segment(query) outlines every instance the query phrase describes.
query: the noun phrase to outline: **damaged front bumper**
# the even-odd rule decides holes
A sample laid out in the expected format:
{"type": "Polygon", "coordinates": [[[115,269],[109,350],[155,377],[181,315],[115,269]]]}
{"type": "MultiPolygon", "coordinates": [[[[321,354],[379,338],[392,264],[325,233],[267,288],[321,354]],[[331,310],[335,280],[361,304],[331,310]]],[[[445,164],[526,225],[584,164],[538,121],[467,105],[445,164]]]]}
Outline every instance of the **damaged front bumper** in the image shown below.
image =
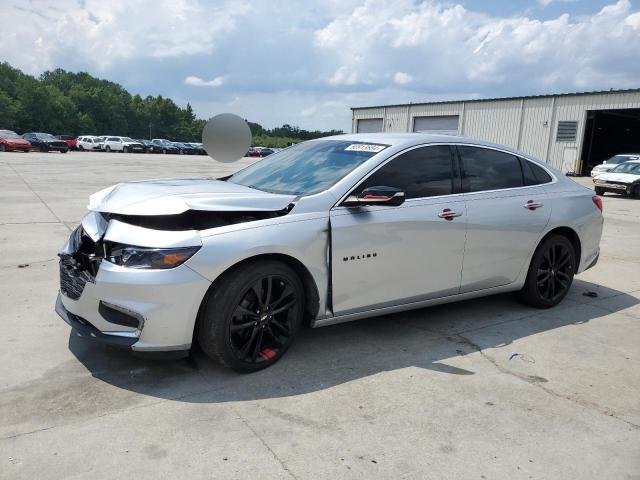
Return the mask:
{"type": "MultiPolygon", "coordinates": [[[[127,235],[129,229],[115,220],[111,228],[105,227],[93,232],[90,222],[83,221],[83,225],[74,231],[60,256],[60,291],[56,305],[56,311],[80,336],[142,352],[184,351],[190,348],[198,310],[211,282],[184,264],[174,268],[161,270],[153,269],[140,270],[116,265],[104,259],[103,238],[127,235]]],[[[176,241],[175,232],[170,232],[166,239],[158,238],[163,232],[154,231],[137,237],[142,240],[155,237],[155,242],[176,241]]],[[[129,227],[139,234],[140,227],[129,227]]]]}

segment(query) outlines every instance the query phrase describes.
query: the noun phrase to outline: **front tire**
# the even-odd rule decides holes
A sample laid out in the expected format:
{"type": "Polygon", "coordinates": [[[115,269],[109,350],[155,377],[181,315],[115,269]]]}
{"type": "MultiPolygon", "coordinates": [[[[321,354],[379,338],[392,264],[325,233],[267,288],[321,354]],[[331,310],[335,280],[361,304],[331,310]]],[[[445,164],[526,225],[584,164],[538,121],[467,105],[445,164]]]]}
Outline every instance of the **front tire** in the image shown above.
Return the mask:
{"type": "Polygon", "coordinates": [[[537,308],[550,308],[560,303],[567,294],[571,286],[576,268],[576,257],[573,245],[565,236],[555,234],[546,239],[539,245],[534,254],[528,272],[524,287],[518,294],[518,298],[524,303],[537,308]]]}
{"type": "Polygon", "coordinates": [[[107,147],[106,145],[105,150],[107,153],[111,152],[111,149],[108,145],[107,147]]]}
{"type": "Polygon", "coordinates": [[[129,153],[129,148],[127,147],[123,147],[123,153],[129,153]]]}
{"type": "Polygon", "coordinates": [[[213,359],[234,370],[243,373],[258,371],[271,365],[280,359],[292,343],[302,321],[304,310],[304,288],[297,274],[288,266],[280,262],[269,260],[262,260],[242,265],[226,274],[220,279],[220,283],[208,293],[200,320],[198,331],[198,341],[204,352],[213,359]]]}
{"type": "Polygon", "coordinates": [[[0,144],[0,152],[5,152],[6,150],[6,148],[4,144],[0,144]]]}

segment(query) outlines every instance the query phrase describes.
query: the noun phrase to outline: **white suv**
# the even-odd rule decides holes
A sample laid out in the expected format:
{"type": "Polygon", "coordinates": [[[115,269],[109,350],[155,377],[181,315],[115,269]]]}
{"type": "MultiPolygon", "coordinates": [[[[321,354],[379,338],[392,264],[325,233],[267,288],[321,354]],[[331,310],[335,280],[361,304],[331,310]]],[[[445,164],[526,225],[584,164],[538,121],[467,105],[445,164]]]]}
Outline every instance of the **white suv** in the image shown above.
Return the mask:
{"type": "Polygon", "coordinates": [[[77,138],[77,148],[82,151],[85,150],[101,150],[103,143],[102,139],[92,136],[81,136],[77,138]]]}
{"type": "Polygon", "coordinates": [[[120,137],[110,136],[105,139],[104,144],[104,150],[108,152],[113,151],[121,151],[126,153],[131,152],[144,152],[144,146],[140,143],[128,137],[120,137]]]}

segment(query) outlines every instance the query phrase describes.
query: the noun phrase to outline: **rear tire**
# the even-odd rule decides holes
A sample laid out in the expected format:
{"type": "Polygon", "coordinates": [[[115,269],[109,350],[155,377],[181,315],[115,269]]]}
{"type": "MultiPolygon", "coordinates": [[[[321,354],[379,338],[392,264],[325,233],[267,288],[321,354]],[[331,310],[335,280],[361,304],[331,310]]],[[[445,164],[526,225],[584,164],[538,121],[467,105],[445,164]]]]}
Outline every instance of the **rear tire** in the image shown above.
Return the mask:
{"type": "Polygon", "coordinates": [[[605,193],[604,189],[597,187],[595,187],[595,191],[596,195],[600,196],[604,196],[605,193]]]}
{"type": "Polygon", "coordinates": [[[555,234],[547,238],[539,245],[534,254],[528,271],[524,287],[517,295],[520,301],[536,308],[550,308],[561,302],[570,289],[576,269],[576,258],[574,248],[570,241],[564,236],[555,234]]]}
{"type": "Polygon", "coordinates": [[[68,151],[68,149],[65,149],[61,150],[61,153],[66,154],[68,151]]]}
{"type": "Polygon", "coordinates": [[[640,199],[640,184],[638,185],[636,185],[633,190],[632,196],[637,199],[640,199]]]}
{"type": "Polygon", "coordinates": [[[302,322],[304,310],[304,290],[302,282],[294,271],[288,265],[272,260],[262,260],[241,265],[223,276],[220,281],[207,295],[198,326],[198,341],[202,349],[209,357],[238,372],[249,373],[268,367],[280,359],[292,343],[302,322]]]}

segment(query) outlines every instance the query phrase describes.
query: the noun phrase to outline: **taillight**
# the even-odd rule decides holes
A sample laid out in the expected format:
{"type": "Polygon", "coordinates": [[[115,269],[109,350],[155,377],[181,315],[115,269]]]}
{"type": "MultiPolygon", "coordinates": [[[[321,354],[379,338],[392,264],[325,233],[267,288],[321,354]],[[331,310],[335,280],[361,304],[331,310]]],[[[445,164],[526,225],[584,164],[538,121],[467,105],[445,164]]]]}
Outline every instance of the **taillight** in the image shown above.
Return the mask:
{"type": "Polygon", "coordinates": [[[601,212],[603,211],[603,205],[602,198],[599,196],[596,195],[592,197],[592,201],[601,212]]]}

